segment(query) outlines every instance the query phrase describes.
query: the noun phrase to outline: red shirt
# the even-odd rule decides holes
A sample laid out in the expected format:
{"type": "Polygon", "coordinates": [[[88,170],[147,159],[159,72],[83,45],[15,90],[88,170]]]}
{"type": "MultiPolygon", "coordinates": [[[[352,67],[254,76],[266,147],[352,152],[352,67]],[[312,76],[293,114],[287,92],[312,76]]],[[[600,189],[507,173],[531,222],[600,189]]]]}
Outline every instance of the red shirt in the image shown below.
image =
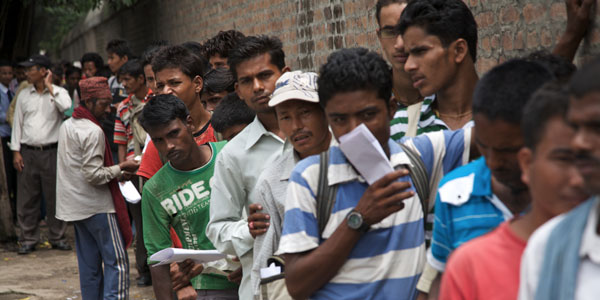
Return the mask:
{"type": "Polygon", "coordinates": [[[511,300],[517,299],[519,284],[520,267],[521,257],[525,249],[527,241],[521,239],[509,228],[509,222],[504,222],[492,232],[472,240],[461,246],[450,256],[446,269],[443,274],[439,299],[448,300],[462,299],[511,300]]]}
{"type": "MultiPolygon", "coordinates": [[[[150,141],[147,146],[138,170],[136,174],[143,177],[148,179],[150,178],[163,167],[163,161],[162,161],[158,151],[154,145],[152,141],[150,141]]],[[[215,142],[217,141],[214,134],[214,130],[209,122],[204,128],[194,134],[194,138],[197,144],[200,145],[205,144],[209,142],[215,142]]]]}

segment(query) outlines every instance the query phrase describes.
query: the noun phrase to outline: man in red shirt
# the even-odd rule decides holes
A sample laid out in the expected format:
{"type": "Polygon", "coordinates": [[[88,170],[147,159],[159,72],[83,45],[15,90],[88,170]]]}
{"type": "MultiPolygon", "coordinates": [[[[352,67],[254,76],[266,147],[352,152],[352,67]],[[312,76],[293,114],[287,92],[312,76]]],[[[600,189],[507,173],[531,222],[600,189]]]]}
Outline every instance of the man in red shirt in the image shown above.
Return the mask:
{"type": "Polygon", "coordinates": [[[516,299],[519,287],[519,278],[521,258],[527,242],[534,230],[553,217],[568,211],[590,197],[584,192],[584,181],[575,164],[575,152],[569,147],[574,134],[574,129],[568,125],[565,118],[568,107],[568,95],[554,82],[541,87],[529,101],[523,112],[522,128],[525,145],[518,153],[519,164],[522,171],[522,181],[528,185],[532,200],[530,211],[510,221],[505,222],[492,232],[468,242],[456,250],[449,259],[442,281],[440,299],[516,299]]]}
{"type": "MultiPolygon", "coordinates": [[[[210,123],[211,114],[204,108],[200,100],[200,96],[203,86],[203,74],[205,74],[205,65],[204,58],[198,56],[181,46],[170,46],[162,49],[155,55],[152,61],[152,68],[155,74],[157,87],[156,94],[173,94],[183,101],[189,110],[195,127],[200,129],[193,134],[195,141],[199,144],[203,144],[216,141],[213,128],[210,123]]],[[[165,159],[160,156],[154,144],[151,141],[146,148],[137,175],[149,179],[163,166],[165,159]]]]}

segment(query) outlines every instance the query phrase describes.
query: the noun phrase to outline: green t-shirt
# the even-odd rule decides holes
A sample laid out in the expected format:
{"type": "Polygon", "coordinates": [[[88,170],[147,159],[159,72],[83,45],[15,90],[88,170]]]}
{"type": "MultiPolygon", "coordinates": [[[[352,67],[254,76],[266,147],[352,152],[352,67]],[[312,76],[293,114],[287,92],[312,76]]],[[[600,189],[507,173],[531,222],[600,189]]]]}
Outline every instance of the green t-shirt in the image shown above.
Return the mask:
{"type": "MultiPolygon", "coordinates": [[[[170,163],[165,164],[144,186],[143,190],[142,209],[144,236],[144,241],[149,257],[160,250],[171,247],[172,243],[169,232],[169,226],[173,227],[181,241],[183,248],[199,250],[211,250],[215,248],[205,233],[209,217],[209,209],[211,189],[209,183],[213,175],[215,162],[217,154],[225,144],[225,142],[209,143],[212,150],[211,161],[200,168],[190,171],[180,171],[173,168],[170,163]]],[[[193,278],[191,282],[195,289],[236,289],[237,285],[228,281],[226,277],[218,274],[202,274],[193,278]]],[[[155,263],[149,259],[147,263],[155,263]]]]}

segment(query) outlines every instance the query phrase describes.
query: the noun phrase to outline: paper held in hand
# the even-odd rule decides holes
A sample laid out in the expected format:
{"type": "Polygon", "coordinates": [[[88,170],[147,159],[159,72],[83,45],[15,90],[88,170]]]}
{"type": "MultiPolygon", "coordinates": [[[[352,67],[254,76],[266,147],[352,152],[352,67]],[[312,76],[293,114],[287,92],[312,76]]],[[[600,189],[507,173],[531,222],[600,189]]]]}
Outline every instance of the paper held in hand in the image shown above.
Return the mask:
{"type": "Polygon", "coordinates": [[[198,250],[175,248],[166,248],[152,255],[150,258],[151,261],[160,261],[152,266],[157,266],[167,264],[174,262],[181,262],[187,259],[191,259],[198,263],[204,263],[218,260],[228,257],[224,254],[222,254],[216,250],[198,250]]]}
{"type": "Polygon", "coordinates": [[[135,204],[139,203],[141,199],[141,196],[131,181],[126,181],[124,182],[119,182],[119,187],[122,194],[125,200],[130,203],[135,204]]]}
{"type": "Polygon", "coordinates": [[[363,123],[353,130],[339,138],[340,144],[340,148],[350,162],[358,171],[370,185],[385,175],[394,171],[393,167],[380,144],[367,127],[363,123]]]}

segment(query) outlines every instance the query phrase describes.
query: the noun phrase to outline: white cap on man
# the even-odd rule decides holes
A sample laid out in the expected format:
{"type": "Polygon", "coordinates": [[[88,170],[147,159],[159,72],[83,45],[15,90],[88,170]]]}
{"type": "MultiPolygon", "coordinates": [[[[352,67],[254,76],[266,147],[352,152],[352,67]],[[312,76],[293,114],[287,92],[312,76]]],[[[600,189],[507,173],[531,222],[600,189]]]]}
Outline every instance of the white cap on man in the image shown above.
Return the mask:
{"type": "Polygon", "coordinates": [[[319,99],[317,91],[317,83],[318,75],[313,72],[294,71],[285,73],[276,81],[276,87],[268,104],[271,108],[288,100],[301,100],[314,103],[318,103],[319,99]]]}

